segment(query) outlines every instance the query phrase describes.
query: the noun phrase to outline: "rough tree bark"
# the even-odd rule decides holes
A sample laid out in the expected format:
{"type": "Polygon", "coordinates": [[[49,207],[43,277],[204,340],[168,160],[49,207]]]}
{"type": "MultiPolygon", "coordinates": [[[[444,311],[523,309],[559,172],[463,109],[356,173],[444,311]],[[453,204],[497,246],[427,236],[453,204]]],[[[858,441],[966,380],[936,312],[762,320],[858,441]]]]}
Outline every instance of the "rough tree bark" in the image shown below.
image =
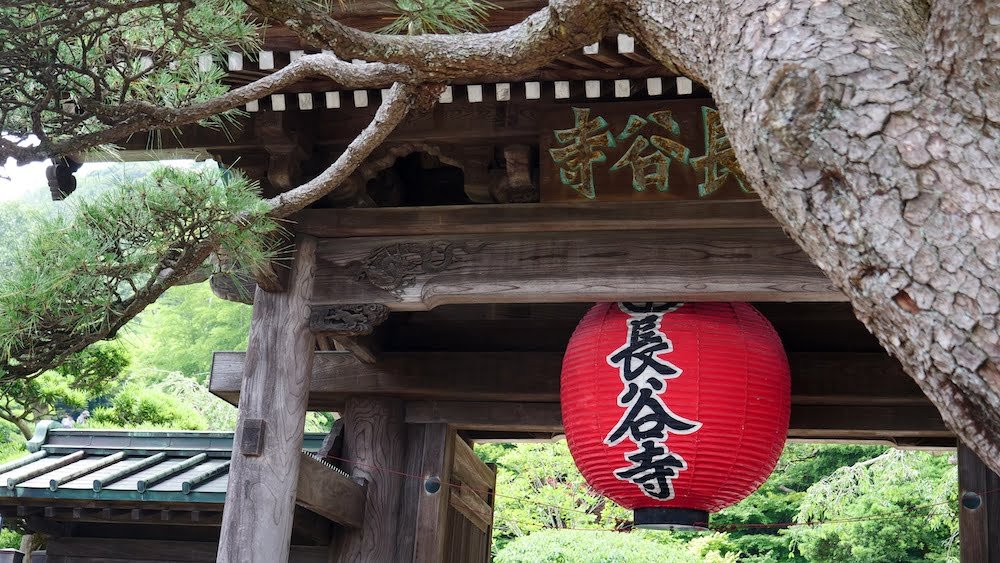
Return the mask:
{"type": "Polygon", "coordinates": [[[386,38],[343,27],[327,15],[308,10],[303,0],[248,1],[256,10],[285,22],[308,39],[332,46],[341,56],[406,65],[439,79],[520,72],[591,40],[615,23],[640,39],[659,60],[709,87],[739,160],[764,203],[790,235],[850,298],[856,313],[889,352],[896,356],[942,413],[949,426],[994,470],[1000,470],[1000,221],[1000,7],[986,0],[939,1],[931,8],[921,0],[726,0],[695,2],[679,0],[557,0],[516,27],[484,36],[386,38]],[[497,52],[513,54],[497,61],[497,52]]]}
{"type": "Polygon", "coordinates": [[[932,9],[900,1],[813,2],[809,1],[727,2],[721,11],[694,18],[682,2],[653,4],[636,0],[624,14],[622,21],[661,57],[679,61],[712,91],[740,162],[767,207],[808,254],[850,298],[856,314],[937,405],[949,426],[995,470],[1000,467],[1000,241],[1000,5],[984,1],[940,2],[932,9]]]}

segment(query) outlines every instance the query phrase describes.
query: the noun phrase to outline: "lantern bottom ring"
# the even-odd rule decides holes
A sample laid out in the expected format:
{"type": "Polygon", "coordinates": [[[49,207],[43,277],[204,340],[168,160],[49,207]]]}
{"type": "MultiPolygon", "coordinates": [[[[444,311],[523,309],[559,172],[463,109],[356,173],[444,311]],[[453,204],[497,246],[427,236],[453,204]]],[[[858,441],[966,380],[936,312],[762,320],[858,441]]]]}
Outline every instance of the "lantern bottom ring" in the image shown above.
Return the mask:
{"type": "Polygon", "coordinates": [[[690,531],[708,531],[709,514],[705,511],[677,508],[636,508],[634,512],[634,525],[639,528],[648,529],[690,531]]]}

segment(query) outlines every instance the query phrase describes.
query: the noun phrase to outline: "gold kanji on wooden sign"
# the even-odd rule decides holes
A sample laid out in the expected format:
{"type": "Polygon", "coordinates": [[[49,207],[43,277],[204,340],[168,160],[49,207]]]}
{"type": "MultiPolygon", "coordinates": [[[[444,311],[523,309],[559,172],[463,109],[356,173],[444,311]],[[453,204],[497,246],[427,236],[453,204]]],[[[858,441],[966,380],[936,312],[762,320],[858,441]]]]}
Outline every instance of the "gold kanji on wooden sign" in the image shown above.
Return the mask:
{"type": "Polygon", "coordinates": [[[754,197],[719,119],[718,111],[698,101],[684,100],[621,104],[595,104],[588,108],[571,107],[572,127],[565,127],[567,112],[562,108],[549,114],[545,120],[546,130],[552,132],[541,139],[543,151],[541,201],[660,199],[696,199],[710,196],[732,198],[754,197]],[[692,157],[692,148],[703,154],[692,157]]]}

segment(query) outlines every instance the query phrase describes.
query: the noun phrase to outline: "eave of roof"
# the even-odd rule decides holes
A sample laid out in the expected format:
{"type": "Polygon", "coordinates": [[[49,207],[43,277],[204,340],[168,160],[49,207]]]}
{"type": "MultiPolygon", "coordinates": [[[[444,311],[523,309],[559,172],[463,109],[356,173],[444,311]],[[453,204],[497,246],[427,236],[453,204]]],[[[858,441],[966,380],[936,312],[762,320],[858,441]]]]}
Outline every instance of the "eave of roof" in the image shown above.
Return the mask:
{"type": "MultiPolygon", "coordinates": [[[[228,476],[228,465],[232,450],[233,432],[194,432],[67,429],[50,422],[41,424],[28,447],[33,453],[0,465],[0,504],[18,504],[29,499],[48,499],[62,502],[161,503],[203,505],[224,503],[228,476]]],[[[305,434],[303,449],[314,452],[321,446],[324,434],[305,434]]]]}

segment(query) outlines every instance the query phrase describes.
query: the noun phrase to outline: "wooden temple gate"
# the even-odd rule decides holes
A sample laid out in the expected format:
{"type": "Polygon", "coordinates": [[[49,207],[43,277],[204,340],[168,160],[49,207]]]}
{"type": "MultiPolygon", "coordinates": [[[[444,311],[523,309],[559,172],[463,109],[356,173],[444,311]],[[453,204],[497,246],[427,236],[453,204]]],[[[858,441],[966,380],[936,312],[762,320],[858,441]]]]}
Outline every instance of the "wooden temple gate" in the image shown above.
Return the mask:
{"type": "MultiPolygon", "coordinates": [[[[613,35],[555,62],[519,82],[450,85],[432,111],[406,121],[340,190],[293,218],[294,258],[256,288],[248,352],[215,354],[210,389],[240,407],[217,559],[274,563],[287,560],[297,493],[319,485],[303,478],[303,421],[307,410],[337,411],[342,416],[325,446],[328,460],[351,476],[323,470],[323,487],[335,491],[336,503],[306,507],[336,523],[329,553],[330,561],[471,561],[488,559],[495,472],[476,460],[469,445],[478,440],[548,440],[562,433],[558,382],[562,350],[588,304],[599,301],[751,301],[771,320],[782,338],[792,365],[791,439],[807,441],[873,441],[915,448],[955,448],[955,437],[926,398],[854,317],[844,297],[781,230],[745,184],[707,93],[683,77],[671,76],[628,36],[613,35]]],[[[326,81],[309,81],[246,107],[250,116],[233,136],[193,127],[155,153],[210,155],[260,181],[267,196],[292,188],[321,171],[371,118],[382,94],[378,90],[345,92],[326,81]]],[[[1000,561],[1000,502],[986,498],[975,508],[962,508],[963,561],[1000,561]]],[[[273,28],[257,60],[233,54],[224,61],[235,83],[258,76],[311,50],[279,28],[273,28]]],[[[988,478],[978,458],[961,450],[963,488],[984,493],[988,478]]],[[[497,29],[517,19],[530,2],[499,2],[512,8],[489,23],[497,29]]],[[[374,22],[378,12],[362,1],[356,25],[374,22]]],[[[129,143],[134,158],[151,158],[141,139],[129,143]]]]}

